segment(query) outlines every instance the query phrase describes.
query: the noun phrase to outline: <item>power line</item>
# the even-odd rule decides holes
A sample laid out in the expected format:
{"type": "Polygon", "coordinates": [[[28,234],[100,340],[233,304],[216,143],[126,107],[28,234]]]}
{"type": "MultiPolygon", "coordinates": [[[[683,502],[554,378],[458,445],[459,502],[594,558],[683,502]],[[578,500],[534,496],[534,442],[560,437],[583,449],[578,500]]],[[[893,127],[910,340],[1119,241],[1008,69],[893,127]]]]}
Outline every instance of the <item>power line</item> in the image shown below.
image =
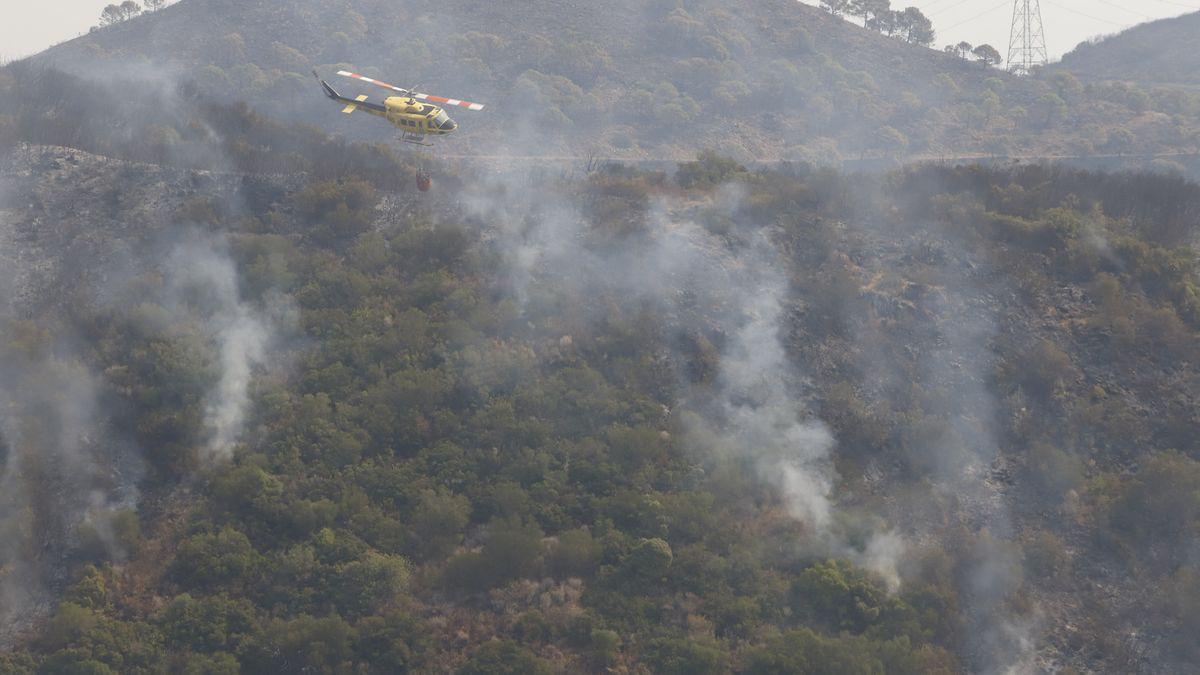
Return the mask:
{"type": "Polygon", "coordinates": [[[943,14],[964,4],[972,0],[959,0],[959,2],[954,3],[954,4],[941,9],[928,15],[928,16],[932,17],[937,16],[943,14]]]}
{"type": "MultiPolygon", "coordinates": [[[[934,0],[930,3],[927,3],[925,9],[927,16],[931,17],[942,15],[967,3],[972,0],[959,0],[950,5],[933,10],[933,6],[946,0],[934,0]]],[[[1155,17],[1136,11],[1110,0],[1096,0],[1102,4],[1125,11],[1148,20],[1155,20],[1155,17]]],[[[1105,19],[1099,18],[1047,0],[1051,4],[1067,11],[1076,13],[1091,19],[1117,25],[1124,25],[1105,19]]],[[[1200,10],[1200,6],[1190,5],[1173,0],[1152,0],[1155,2],[1191,10],[1200,10]]],[[[995,10],[985,10],[960,23],[971,21],[995,10]]]]}
{"type": "Polygon", "coordinates": [[[1061,10],[1067,11],[1086,18],[1096,21],[1123,28],[1127,27],[1127,24],[1125,24],[1094,16],[1067,6],[1059,4],[1051,0],[1047,0],[1047,3],[1061,10]]]}
{"type": "Polygon", "coordinates": [[[1195,6],[1182,3],[1171,0],[1153,0],[1156,2],[1160,2],[1160,3],[1193,10],[1200,10],[1200,6],[1195,6]]]}
{"type": "Polygon", "coordinates": [[[1154,17],[1145,14],[1125,7],[1109,0],[1096,0],[1097,2],[1129,13],[1147,20],[1154,20],[1154,17]]]}
{"type": "Polygon", "coordinates": [[[976,20],[984,16],[1009,5],[1009,0],[1004,0],[998,5],[991,8],[943,29],[938,29],[942,31],[949,31],[958,27],[976,20]]]}
{"type": "Polygon", "coordinates": [[[935,5],[938,5],[946,0],[933,0],[930,2],[925,4],[925,6],[921,8],[923,12],[928,12],[933,9],[935,5]]]}

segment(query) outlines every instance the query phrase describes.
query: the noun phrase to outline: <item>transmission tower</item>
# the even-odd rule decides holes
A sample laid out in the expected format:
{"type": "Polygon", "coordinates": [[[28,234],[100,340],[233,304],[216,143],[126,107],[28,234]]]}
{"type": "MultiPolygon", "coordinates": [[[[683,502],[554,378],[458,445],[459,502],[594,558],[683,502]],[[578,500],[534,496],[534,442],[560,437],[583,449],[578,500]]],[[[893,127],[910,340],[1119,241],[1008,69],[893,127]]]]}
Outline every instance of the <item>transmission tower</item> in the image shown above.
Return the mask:
{"type": "Polygon", "coordinates": [[[1020,74],[1028,74],[1034,67],[1047,65],[1048,58],[1039,0],[1014,0],[1014,7],[1008,58],[1008,71],[1020,74]]]}

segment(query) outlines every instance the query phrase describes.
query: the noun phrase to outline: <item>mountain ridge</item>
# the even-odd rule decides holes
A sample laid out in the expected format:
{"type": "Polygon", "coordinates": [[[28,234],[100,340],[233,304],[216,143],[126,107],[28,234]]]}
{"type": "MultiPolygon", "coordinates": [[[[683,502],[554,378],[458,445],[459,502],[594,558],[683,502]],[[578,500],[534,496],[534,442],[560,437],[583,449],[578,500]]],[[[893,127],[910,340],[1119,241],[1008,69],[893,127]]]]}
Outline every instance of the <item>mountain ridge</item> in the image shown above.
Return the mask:
{"type": "Polygon", "coordinates": [[[596,154],[633,158],[693,156],[706,147],[745,160],[801,160],[826,163],[852,157],[896,158],[952,154],[1085,154],[1109,151],[1167,152],[1192,143],[1197,115],[1178,117],[1185,131],[1170,138],[1161,128],[1139,128],[1140,109],[1115,94],[1080,92],[1052,79],[1023,78],[880,34],[793,0],[768,0],[731,6],[703,0],[615,0],[566,6],[541,0],[504,6],[449,0],[433,10],[408,4],[397,6],[375,0],[276,3],[187,0],[56,47],[33,60],[99,78],[126,71],[151,79],[190,79],[210,95],[245,101],[270,116],[317,125],[359,140],[379,140],[393,133],[383,122],[342,116],[322,98],[309,73],[315,67],[325,74],[346,67],[399,84],[490,104],[486,113],[460,115],[461,129],[447,141],[447,152],[586,156],[596,154]]]}
{"type": "Polygon", "coordinates": [[[1200,11],[1188,14],[1145,23],[1113,35],[1083,43],[1067,54],[1053,67],[1071,72],[1081,77],[1094,80],[1136,81],[1146,83],[1200,85],[1200,59],[1194,47],[1200,32],[1200,11]]]}

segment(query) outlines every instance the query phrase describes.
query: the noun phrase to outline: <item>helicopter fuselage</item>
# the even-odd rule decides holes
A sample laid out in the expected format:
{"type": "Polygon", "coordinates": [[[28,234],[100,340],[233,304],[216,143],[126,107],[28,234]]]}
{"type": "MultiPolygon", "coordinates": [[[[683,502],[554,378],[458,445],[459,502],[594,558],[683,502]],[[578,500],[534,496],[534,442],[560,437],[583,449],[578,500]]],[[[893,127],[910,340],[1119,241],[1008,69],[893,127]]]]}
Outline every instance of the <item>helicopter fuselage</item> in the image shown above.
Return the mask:
{"type": "Polygon", "coordinates": [[[383,114],[391,123],[407,133],[429,135],[448,135],[457,129],[457,125],[440,107],[421,102],[411,97],[395,96],[386,98],[383,104],[387,111],[383,114]]]}
{"type": "Polygon", "coordinates": [[[342,113],[349,114],[361,110],[386,119],[402,131],[402,141],[428,146],[423,140],[426,136],[444,136],[453,132],[459,127],[448,115],[443,108],[429,101],[476,111],[484,110],[483,104],[414,92],[347,71],[339,71],[339,75],[366,82],[401,93],[385,98],[382,103],[371,102],[366,94],[351,98],[340,94],[314,71],[316,77],[329,98],[345,104],[342,113]]]}

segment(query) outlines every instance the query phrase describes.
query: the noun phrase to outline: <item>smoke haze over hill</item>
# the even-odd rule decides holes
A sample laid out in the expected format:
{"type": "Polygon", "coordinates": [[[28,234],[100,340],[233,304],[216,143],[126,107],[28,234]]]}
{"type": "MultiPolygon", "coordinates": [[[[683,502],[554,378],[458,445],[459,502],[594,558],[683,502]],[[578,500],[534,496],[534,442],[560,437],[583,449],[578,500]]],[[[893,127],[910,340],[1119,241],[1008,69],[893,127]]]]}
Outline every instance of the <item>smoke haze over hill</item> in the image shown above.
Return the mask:
{"type": "MultiPolygon", "coordinates": [[[[1078,82],[1041,78],[1014,78],[1002,71],[876,33],[792,0],[780,0],[729,7],[714,2],[654,3],[614,0],[564,9],[558,4],[523,3],[512,7],[449,2],[430,12],[419,7],[384,7],[370,0],[335,3],[186,2],[104,29],[33,59],[89,77],[109,77],[116,66],[167,71],[213,97],[244,102],[275,117],[317,124],[359,140],[380,140],[390,133],[384,124],[342,115],[321,96],[309,73],[314,67],[327,77],[344,67],[403,86],[421,84],[437,93],[488,103],[484,114],[462,113],[460,130],[446,142],[456,155],[616,157],[686,159],[707,146],[744,160],[804,160],[827,164],[868,159],[885,164],[904,157],[1077,156],[1195,152],[1196,108],[1175,93],[1121,91],[1082,89],[1078,82]],[[1171,123],[1145,118],[1147,108],[1173,117],[1171,123]],[[190,28],[203,24],[203,36],[190,28]]],[[[353,81],[336,82],[345,93],[360,94],[353,81]]],[[[369,86],[360,93],[377,97],[385,93],[369,86]]]]}
{"type": "Polygon", "coordinates": [[[863,673],[1185,672],[1200,659],[1200,368],[1199,186],[1183,177],[1200,135],[1200,100],[1185,88],[1109,82],[1056,69],[1021,78],[853,25],[790,0],[484,4],[449,0],[435,7],[374,0],[187,0],[0,69],[0,662],[0,672],[492,672],[863,673]],[[309,75],[344,68],[489,104],[432,151],[383,142],[393,131],[377,118],[339,113],[309,75]],[[963,166],[964,154],[1048,153],[1154,171],[1105,173],[999,159],[963,166]],[[951,162],[902,165],[943,152],[951,162]],[[846,173],[839,162],[887,170],[846,173]]]}

